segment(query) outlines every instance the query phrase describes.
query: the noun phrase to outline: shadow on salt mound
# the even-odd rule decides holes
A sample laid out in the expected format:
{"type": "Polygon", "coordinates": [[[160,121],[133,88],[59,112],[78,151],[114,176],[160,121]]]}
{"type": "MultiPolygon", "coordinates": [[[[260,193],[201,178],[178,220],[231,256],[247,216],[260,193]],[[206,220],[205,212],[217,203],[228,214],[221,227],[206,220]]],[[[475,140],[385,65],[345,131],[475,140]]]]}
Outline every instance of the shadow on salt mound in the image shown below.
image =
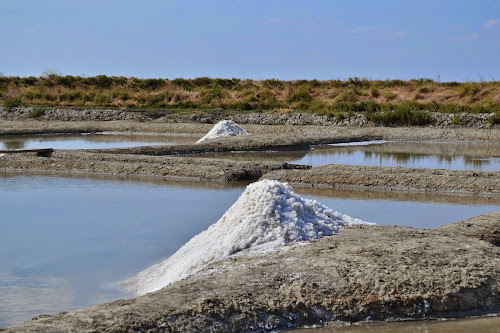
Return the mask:
{"type": "Polygon", "coordinates": [[[338,233],[341,227],[360,224],[372,224],[335,212],[314,200],[305,199],[296,194],[288,184],[272,180],[265,180],[248,185],[245,191],[217,222],[204,231],[194,237],[169,258],[164,261],[149,268],[123,283],[127,290],[140,295],[158,290],[172,283],[182,279],[199,271],[209,264],[226,258],[245,249],[254,249],[258,247],[259,252],[273,250],[291,242],[306,241],[338,233]]]}
{"type": "Polygon", "coordinates": [[[210,139],[233,136],[246,135],[249,133],[233,121],[229,120],[222,120],[215,125],[208,133],[195,143],[200,143],[210,139]]]}

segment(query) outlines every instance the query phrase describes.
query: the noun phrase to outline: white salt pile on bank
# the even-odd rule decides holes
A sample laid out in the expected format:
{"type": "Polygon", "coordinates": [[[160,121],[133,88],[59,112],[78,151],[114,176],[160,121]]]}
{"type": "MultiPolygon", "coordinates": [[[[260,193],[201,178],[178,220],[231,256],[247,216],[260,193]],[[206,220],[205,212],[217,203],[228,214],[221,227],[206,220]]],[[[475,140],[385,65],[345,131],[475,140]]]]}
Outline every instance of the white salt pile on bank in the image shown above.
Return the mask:
{"type": "Polygon", "coordinates": [[[292,242],[311,240],[338,233],[343,226],[362,224],[371,224],[333,211],[325,206],[313,200],[305,199],[296,194],[288,184],[270,180],[264,180],[259,182],[248,185],[245,191],[217,222],[204,231],[194,237],[169,258],[164,261],[149,268],[123,283],[127,290],[139,295],[155,291],[184,278],[199,271],[212,262],[219,261],[245,249],[254,249],[258,246],[259,250],[271,250],[292,242]]]}
{"type": "Polygon", "coordinates": [[[233,121],[229,120],[223,120],[218,123],[204,136],[195,143],[203,142],[209,139],[214,139],[214,138],[234,136],[242,135],[246,135],[249,133],[233,121]]]}

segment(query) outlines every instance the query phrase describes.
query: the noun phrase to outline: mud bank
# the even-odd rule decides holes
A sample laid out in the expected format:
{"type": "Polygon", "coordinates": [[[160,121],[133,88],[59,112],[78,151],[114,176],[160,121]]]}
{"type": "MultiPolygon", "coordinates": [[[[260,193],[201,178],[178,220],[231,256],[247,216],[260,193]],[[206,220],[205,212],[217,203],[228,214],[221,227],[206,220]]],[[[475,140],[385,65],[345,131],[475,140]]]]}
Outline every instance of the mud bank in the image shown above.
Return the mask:
{"type": "MultiPolygon", "coordinates": [[[[244,124],[243,128],[253,135],[295,135],[312,137],[319,136],[345,137],[350,136],[362,136],[379,137],[386,140],[413,141],[429,140],[440,141],[477,141],[500,142],[500,125],[489,129],[445,127],[444,128],[432,127],[361,127],[353,126],[343,127],[312,125],[276,125],[254,124],[244,124]]],[[[183,133],[198,134],[200,138],[211,129],[214,125],[191,122],[167,122],[160,119],[149,121],[44,121],[30,119],[26,120],[1,120],[0,136],[48,134],[61,133],[84,133],[107,132],[138,133],[142,134],[151,133],[157,135],[165,135],[183,133]]]]}
{"type": "Polygon", "coordinates": [[[349,135],[339,136],[335,135],[325,136],[269,135],[250,135],[212,139],[200,143],[189,145],[156,146],[109,149],[92,150],[97,153],[120,154],[155,155],[182,155],[199,153],[218,152],[245,151],[276,151],[299,150],[308,150],[312,145],[332,143],[343,143],[357,141],[377,140],[379,137],[367,135],[349,135]]]}
{"type": "Polygon", "coordinates": [[[345,228],[340,234],[304,244],[288,246],[281,250],[265,255],[242,253],[211,265],[199,273],[156,292],[127,300],[121,300],[77,311],[50,316],[39,316],[28,322],[5,330],[5,332],[25,332],[36,331],[53,332],[82,331],[117,332],[138,331],[155,332],[194,331],[206,332],[249,331],[259,332],[309,325],[323,325],[330,322],[417,319],[470,315],[498,311],[500,304],[500,249],[494,245],[499,243],[499,234],[493,231],[500,229],[500,212],[495,212],[432,230],[385,226],[345,228]]]}
{"type": "Polygon", "coordinates": [[[215,159],[198,159],[194,157],[176,157],[96,153],[73,150],[60,150],[54,152],[51,157],[40,157],[33,153],[19,154],[6,154],[0,157],[0,170],[9,171],[45,171],[69,173],[87,173],[123,176],[139,176],[156,177],[166,179],[202,180],[207,181],[226,182],[250,180],[256,180],[265,173],[275,169],[301,167],[283,163],[269,162],[257,163],[215,159]]]}
{"type": "Polygon", "coordinates": [[[272,179],[290,183],[295,186],[311,186],[335,188],[339,187],[365,189],[389,191],[395,190],[400,191],[432,192],[441,193],[500,195],[500,172],[474,171],[460,171],[454,170],[390,167],[355,166],[343,165],[325,165],[298,172],[294,170],[287,170],[273,171],[264,175],[263,179],[272,179]]]}

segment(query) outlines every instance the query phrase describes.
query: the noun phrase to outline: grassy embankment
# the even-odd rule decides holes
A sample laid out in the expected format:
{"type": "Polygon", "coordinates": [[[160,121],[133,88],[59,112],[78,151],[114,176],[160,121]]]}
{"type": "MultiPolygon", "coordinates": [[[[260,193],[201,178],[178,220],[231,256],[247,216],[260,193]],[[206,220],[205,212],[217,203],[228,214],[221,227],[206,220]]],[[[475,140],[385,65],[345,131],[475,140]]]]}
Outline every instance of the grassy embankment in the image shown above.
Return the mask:
{"type": "Polygon", "coordinates": [[[310,112],[335,118],[338,121],[355,112],[364,112],[370,120],[389,123],[424,124],[430,121],[430,117],[421,110],[427,110],[448,113],[458,113],[462,112],[481,113],[496,112],[495,116],[490,116],[490,123],[500,123],[500,81],[484,82],[436,82],[430,79],[400,80],[390,80],[382,81],[351,78],[345,81],[335,80],[322,81],[314,80],[281,81],[274,79],[260,81],[233,79],[213,79],[205,77],[193,79],[143,79],[119,77],[110,77],[103,75],[88,78],[68,76],[49,75],[45,77],[0,77],[0,101],[7,110],[17,106],[30,105],[37,106],[30,115],[35,118],[43,114],[45,106],[88,107],[102,107],[155,110],[162,109],[185,111],[222,109],[228,112],[310,112]]]}

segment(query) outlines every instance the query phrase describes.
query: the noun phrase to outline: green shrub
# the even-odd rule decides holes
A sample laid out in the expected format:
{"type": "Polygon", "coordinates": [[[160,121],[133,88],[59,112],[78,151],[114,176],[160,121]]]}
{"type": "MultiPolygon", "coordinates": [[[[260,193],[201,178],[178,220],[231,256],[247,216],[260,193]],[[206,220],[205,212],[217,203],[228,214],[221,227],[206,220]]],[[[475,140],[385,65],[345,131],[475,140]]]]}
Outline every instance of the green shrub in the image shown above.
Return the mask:
{"type": "Polygon", "coordinates": [[[32,109],[33,110],[29,112],[28,117],[31,118],[37,118],[45,114],[46,109],[40,106],[36,106],[32,109]]]}
{"type": "Polygon", "coordinates": [[[207,77],[198,77],[200,78],[196,78],[193,80],[193,84],[198,87],[202,87],[210,85],[214,82],[213,81],[211,78],[207,77]]]}
{"type": "Polygon", "coordinates": [[[177,78],[172,81],[172,83],[176,86],[177,86],[185,90],[192,90],[193,88],[193,86],[190,81],[182,78],[177,78]]]}
{"type": "Polygon", "coordinates": [[[228,96],[227,91],[223,90],[222,87],[218,86],[214,86],[211,88],[205,88],[201,93],[201,98],[200,102],[203,104],[207,105],[211,103],[215,100],[220,100],[227,97],[228,96]]]}
{"type": "Polygon", "coordinates": [[[405,81],[399,80],[386,80],[385,82],[384,80],[380,86],[380,88],[391,88],[403,86],[406,86],[407,83],[405,81]]]}
{"type": "Polygon", "coordinates": [[[389,101],[391,101],[397,98],[398,96],[398,94],[390,91],[386,91],[388,92],[384,93],[384,97],[389,101]]]}
{"type": "Polygon", "coordinates": [[[99,106],[106,106],[110,103],[110,99],[107,95],[101,94],[96,94],[93,100],[94,103],[99,106]]]}
{"type": "Polygon", "coordinates": [[[105,75],[99,75],[95,77],[94,78],[94,83],[93,83],[96,87],[106,89],[104,88],[109,88],[112,86],[113,82],[112,78],[108,77],[105,75]]]}
{"type": "Polygon", "coordinates": [[[236,110],[248,111],[253,110],[253,106],[251,103],[243,101],[236,101],[229,105],[230,108],[236,110]]]}
{"type": "Polygon", "coordinates": [[[24,98],[28,99],[29,100],[33,100],[42,98],[43,95],[42,92],[35,90],[29,90],[24,93],[24,98]]]}
{"type": "Polygon", "coordinates": [[[459,91],[460,96],[463,97],[468,96],[473,97],[480,91],[482,87],[482,83],[469,81],[460,86],[459,91]]]}
{"type": "Polygon", "coordinates": [[[312,101],[312,97],[310,93],[309,89],[305,88],[301,88],[301,89],[294,93],[288,98],[288,102],[292,103],[295,102],[308,102],[312,101]]]}
{"type": "Polygon", "coordinates": [[[314,80],[309,81],[309,83],[308,83],[311,88],[317,88],[322,86],[322,83],[316,79],[312,79],[314,80]]]}
{"type": "Polygon", "coordinates": [[[380,111],[381,107],[381,105],[373,101],[368,101],[364,102],[361,102],[357,108],[358,111],[371,112],[375,112],[380,111]]]}
{"type": "Polygon", "coordinates": [[[59,101],[64,102],[72,102],[78,99],[81,99],[82,97],[82,93],[78,91],[68,91],[70,92],[66,92],[60,95],[59,96],[59,101]]]}
{"type": "Polygon", "coordinates": [[[282,81],[275,79],[268,79],[263,81],[262,82],[263,86],[268,89],[280,89],[284,88],[284,84],[282,81]]]}
{"type": "Polygon", "coordinates": [[[321,115],[327,115],[329,116],[333,114],[332,108],[327,104],[323,102],[318,100],[315,100],[310,103],[305,102],[305,109],[309,110],[311,112],[321,115]]]}
{"type": "Polygon", "coordinates": [[[113,90],[111,93],[111,97],[114,98],[118,98],[124,101],[128,100],[130,98],[130,94],[127,90],[123,89],[118,89],[120,90],[113,90]]]}
{"type": "Polygon", "coordinates": [[[460,114],[455,114],[452,119],[452,123],[456,125],[457,125],[461,124],[462,120],[460,114]]]}
{"type": "Polygon", "coordinates": [[[54,79],[55,83],[62,86],[69,88],[71,88],[75,86],[76,79],[72,76],[56,76],[54,79]]]}
{"type": "Polygon", "coordinates": [[[22,78],[21,82],[23,86],[33,86],[37,84],[39,79],[37,77],[29,76],[31,77],[22,78]]]}
{"type": "Polygon", "coordinates": [[[489,124],[493,125],[498,124],[500,124],[500,114],[497,114],[490,116],[488,119],[489,124]]]}
{"type": "Polygon", "coordinates": [[[213,82],[214,84],[223,88],[230,89],[234,89],[238,87],[240,85],[241,79],[234,78],[230,79],[223,79],[217,78],[219,79],[214,79],[213,82]]]}
{"type": "Polygon", "coordinates": [[[341,112],[337,112],[336,114],[336,118],[335,119],[337,123],[345,119],[345,114],[341,112]]]}
{"type": "Polygon", "coordinates": [[[380,96],[380,92],[378,88],[374,86],[373,86],[371,87],[370,88],[370,95],[374,98],[378,98],[380,96]]]}
{"type": "Polygon", "coordinates": [[[169,92],[165,92],[157,95],[151,95],[147,97],[146,101],[146,105],[150,107],[154,107],[159,108],[166,107],[171,100],[172,100],[172,96],[169,92]]]}
{"type": "Polygon", "coordinates": [[[358,96],[355,91],[351,90],[346,90],[348,91],[343,92],[337,100],[339,102],[350,102],[352,103],[357,102],[358,98],[358,96]]]}
{"type": "Polygon", "coordinates": [[[410,81],[417,83],[418,85],[422,85],[430,83],[434,83],[434,80],[429,78],[421,78],[417,79],[413,79],[410,81]]]}
{"type": "Polygon", "coordinates": [[[140,82],[140,87],[144,89],[151,90],[157,90],[161,88],[165,85],[165,80],[161,79],[146,79],[140,82]]]}
{"type": "Polygon", "coordinates": [[[9,111],[13,109],[14,107],[18,107],[22,105],[22,99],[19,97],[11,97],[6,99],[5,98],[3,105],[4,108],[9,111]]]}
{"type": "Polygon", "coordinates": [[[353,85],[358,88],[365,88],[365,89],[371,86],[371,82],[365,79],[361,79],[357,77],[353,77],[348,79],[348,83],[351,85],[353,85]]]}
{"type": "Polygon", "coordinates": [[[431,116],[425,112],[421,111],[418,103],[409,101],[411,102],[405,102],[399,105],[393,106],[392,110],[391,106],[387,106],[383,111],[374,113],[367,113],[367,117],[368,119],[378,123],[382,123],[392,125],[415,125],[419,126],[429,124],[432,120],[431,116]]]}
{"type": "Polygon", "coordinates": [[[421,87],[418,89],[418,93],[419,93],[423,94],[428,93],[432,91],[427,87],[423,86],[425,87],[421,87]]]}

